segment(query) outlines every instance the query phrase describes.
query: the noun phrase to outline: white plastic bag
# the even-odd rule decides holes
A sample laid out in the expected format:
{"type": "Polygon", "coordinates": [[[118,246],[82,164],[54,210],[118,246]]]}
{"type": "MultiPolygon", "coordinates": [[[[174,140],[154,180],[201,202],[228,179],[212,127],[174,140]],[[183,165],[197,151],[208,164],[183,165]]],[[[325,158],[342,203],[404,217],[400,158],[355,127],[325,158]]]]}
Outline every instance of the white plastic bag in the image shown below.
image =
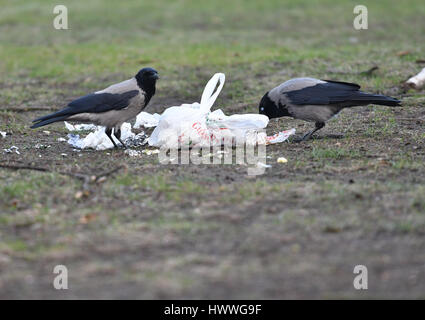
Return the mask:
{"type": "MultiPolygon", "coordinates": [[[[266,127],[269,121],[268,116],[257,114],[247,114],[226,116],[221,109],[209,112],[224,85],[225,77],[224,73],[216,73],[208,82],[203,92],[200,103],[186,104],[179,106],[174,106],[166,109],[159,119],[159,122],[148,141],[149,145],[159,147],[176,148],[185,147],[204,147],[222,145],[235,145],[235,143],[258,144],[268,144],[265,133],[260,131],[266,127]]],[[[294,132],[287,132],[288,136],[294,132]]]]}

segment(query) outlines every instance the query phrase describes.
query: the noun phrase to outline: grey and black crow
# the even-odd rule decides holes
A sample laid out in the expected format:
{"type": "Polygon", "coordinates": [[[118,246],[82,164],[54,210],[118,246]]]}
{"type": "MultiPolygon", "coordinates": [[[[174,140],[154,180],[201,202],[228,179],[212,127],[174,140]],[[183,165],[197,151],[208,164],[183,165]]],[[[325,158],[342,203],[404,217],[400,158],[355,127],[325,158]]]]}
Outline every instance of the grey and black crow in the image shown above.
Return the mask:
{"type": "Polygon", "coordinates": [[[311,122],[315,122],[315,129],[304,135],[300,142],[309,139],[311,135],[325,126],[325,122],[345,108],[372,104],[390,106],[400,106],[400,101],[391,97],[359,91],[360,86],[356,84],[329,80],[320,80],[312,78],[295,78],[285,82],[269,91],[263,96],[259,105],[259,113],[272,118],[287,116],[311,122]]]}
{"type": "Polygon", "coordinates": [[[125,148],[125,145],[121,139],[121,125],[125,122],[137,116],[148,104],[150,100],[155,93],[155,89],[156,82],[159,77],[157,71],[152,68],[142,68],[135,76],[130,79],[110,86],[103,90],[92,93],[79,98],[69,103],[67,107],[54,113],[33,120],[34,124],[30,128],[37,128],[52,123],[60,121],[64,121],[84,123],[91,123],[106,127],[105,132],[116,148],[117,146],[112,137],[112,129],[114,135],[125,148]]]}

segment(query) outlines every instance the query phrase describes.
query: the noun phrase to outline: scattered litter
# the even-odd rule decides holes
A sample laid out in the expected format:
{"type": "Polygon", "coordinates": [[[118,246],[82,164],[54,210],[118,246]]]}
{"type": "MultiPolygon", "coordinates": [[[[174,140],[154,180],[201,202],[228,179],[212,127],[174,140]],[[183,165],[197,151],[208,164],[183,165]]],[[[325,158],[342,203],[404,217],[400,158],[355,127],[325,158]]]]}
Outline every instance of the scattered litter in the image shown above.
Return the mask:
{"type": "Polygon", "coordinates": [[[65,153],[61,153],[61,156],[66,157],[68,155],[65,153]]]}
{"type": "Polygon", "coordinates": [[[44,130],[43,133],[47,135],[50,135],[50,131],[46,130],[44,130]]]}
{"type": "MultiPolygon", "coordinates": [[[[82,138],[77,134],[68,134],[68,143],[72,145],[74,148],[83,149],[88,148],[92,148],[96,150],[103,150],[115,147],[105,133],[105,127],[100,127],[94,126],[90,128],[97,130],[96,131],[89,133],[86,137],[82,138]]],[[[135,134],[131,132],[131,125],[128,123],[124,123],[121,129],[121,134],[122,140],[125,140],[131,136],[135,134]]],[[[118,146],[121,143],[115,138],[113,138],[116,142],[118,146]]],[[[80,129],[74,129],[77,130],[82,130],[80,129]]]]}
{"type": "Polygon", "coordinates": [[[159,149],[151,150],[145,149],[141,151],[143,152],[141,153],[143,153],[147,155],[158,154],[160,152],[159,149]]]}
{"type": "Polygon", "coordinates": [[[73,125],[65,121],[64,123],[65,123],[66,128],[70,131],[92,131],[97,129],[97,126],[93,124],[79,124],[73,125]]]}
{"type": "MultiPolygon", "coordinates": [[[[68,143],[75,148],[80,149],[91,148],[97,150],[103,150],[113,148],[114,146],[108,137],[105,133],[105,127],[97,126],[85,126],[83,130],[95,130],[87,135],[86,137],[80,139],[80,135],[72,133],[68,134],[68,143]]],[[[147,135],[143,132],[136,134],[131,131],[131,123],[124,123],[121,127],[121,139],[123,140],[127,147],[136,147],[141,146],[147,143],[147,135]]],[[[71,126],[74,128],[70,131],[82,130],[80,125],[74,126],[67,124],[68,130],[71,126]]],[[[114,136],[113,138],[117,145],[121,144],[114,136]]]]}
{"type": "Polygon", "coordinates": [[[124,153],[132,157],[139,156],[141,156],[141,154],[145,154],[149,156],[156,154],[158,154],[160,151],[158,149],[152,150],[144,149],[146,150],[139,151],[132,149],[126,149],[124,153]]]}
{"type": "MultiPolygon", "coordinates": [[[[134,128],[147,127],[156,127],[149,138],[144,132],[134,134],[130,123],[124,123],[121,128],[121,137],[128,147],[132,148],[149,144],[150,146],[172,148],[177,149],[185,146],[190,147],[207,147],[224,145],[233,146],[241,144],[250,145],[265,145],[283,142],[291,135],[295,133],[295,129],[288,130],[280,132],[268,138],[264,130],[270,120],[267,116],[259,114],[237,114],[228,116],[220,109],[211,112],[210,110],[221,91],[224,85],[225,77],[224,73],[216,73],[208,82],[202,94],[200,103],[185,104],[168,108],[160,115],[142,112],[137,116],[134,128]]],[[[82,138],[77,134],[73,133],[68,134],[68,143],[78,149],[92,148],[96,150],[103,150],[115,147],[105,133],[105,127],[84,124],[72,125],[65,122],[66,127],[70,132],[84,130],[92,131],[86,137],[82,138]]],[[[117,145],[121,143],[113,137],[117,145]]],[[[148,155],[157,153],[151,151],[148,155]]]]}
{"type": "Polygon", "coordinates": [[[256,166],[259,168],[270,168],[273,166],[269,165],[268,165],[262,162],[258,162],[256,166]]]}
{"type": "Polygon", "coordinates": [[[145,145],[148,141],[148,136],[143,132],[141,132],[136,135],[131,136],[124,140],[124,144],[125,143],[127,147],[137,147],[145,145]]]}
{"type": "Polygon", "coordinates": [[[0,134],[2,138],[5,138],[7,134],[6,132],[2,131],[0,131],[0,134]]]}
{"type": "Polygon", "coordinates": [[[276,134],[272,136],[267,136],[266,139],[266,145],[271,144],[279,143],[283,142],[288,139],[291,135],[295,134],[295,128],[293,128],[291,129],[279,132],[276,134]]]}
{"type": "Polygon", "coordinates": [[[277,163],[286,163],[289,161],[284,157],[280,157],[277,159],[277,163]]]}
{"type": "Polygon", "coordinates": [[[61,137],[56,140],[59,142],[63,142],[68,141],[64,138],[61,137]]]}
{"type": "Polygon", "coordinates": [[[9,153],[13,153],[13,152],[19,155],[21,153],[17,150],[19,150],[19,148],[15,146],[13,146],[8,149],[4,149],[3,148],[4,152],[9,153]]]}
{"type": "Polygon", "coordinates": [[[423,68],[421,72],[416,75],[417,76],[412,77],[406,81],[406,85],[417,90],[421,89],[424,85],[425,87],[425,68],[423,68]]]}
{"type": "Polygon", "coordinates": [[[127,155],[129,155],[131,157],[135,157],[140,156],[140,151],[135,150],[131,149],[126,149],[124,153],[127,155]]]}
{"type": "Polygon", "coordinates": [[[35,145],[34,144],[34,148],[39,149],[46,149],[51,147],[51,145],[46,145],[38,143],[35,145]]]}
{"type": "Polygon", "coordinates": [[[135,124],[134,124],[133,128],[137,129],[141,127],[145,127],[147,128],[152,127],[156,127],[157,126],[159,122],[160,116],[158,113],[153,114],[153,115],[146,112],[142,112],[137,115],[135,124]]]}

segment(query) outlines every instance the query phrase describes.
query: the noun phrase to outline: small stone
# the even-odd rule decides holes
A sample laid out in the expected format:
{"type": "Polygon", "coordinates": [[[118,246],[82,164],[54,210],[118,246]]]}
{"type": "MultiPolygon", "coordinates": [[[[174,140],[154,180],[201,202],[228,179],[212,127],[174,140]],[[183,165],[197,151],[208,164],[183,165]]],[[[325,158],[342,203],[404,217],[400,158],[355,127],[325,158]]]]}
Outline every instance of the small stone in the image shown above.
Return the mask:
{"type": "Polygon", "coordinates": [[[74,199],[81,199],[83,195],[83,192],[82,191],[78,191],[76,192],[74,197],[76,198],[74,199]]]}

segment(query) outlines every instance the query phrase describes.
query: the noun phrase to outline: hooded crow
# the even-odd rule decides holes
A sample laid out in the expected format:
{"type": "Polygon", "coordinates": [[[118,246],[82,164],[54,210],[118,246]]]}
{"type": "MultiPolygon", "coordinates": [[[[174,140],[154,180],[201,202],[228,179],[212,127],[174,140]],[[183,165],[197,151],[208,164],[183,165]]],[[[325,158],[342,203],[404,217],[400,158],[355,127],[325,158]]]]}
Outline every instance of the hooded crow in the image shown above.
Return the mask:
{"type": "Polygon", "coordinates": [[[317,131],[325,126],[325,122],[345,108],[372,104],[390,106],[400,106],[400,101],[391,97],[359,91],[360,86],[356,84],[329,80],[320,80],[312,78],[296,78],[287,81],[267,92],[263,97],[259,105],[259,113],[272,118],[287,116],[311,122],[315,122],[315,129],[305,134],[300,141],[307,140],[317,131]]]}
{"type": "Polygon", "coordinates": [[[125,122],[135,117],[147,106],[150,100],[155,93],[155,85],[158,78],[158,72],[152,68],[142,68],[135,76],[130,79],[110,86],[103,90],[92,93],[79,98],[69,103],[67,107],[54,113],[33,120],[34,124],[30,128],[37,128],[52,123],[60,121],[64,121],[84,123],[92,123],[106,127],[105,132],[116,148],[117,146],[112,137],[112,129],[114,129],[113,133],[125,149],[125,145],[121,139],[121,125],[125,122]]]}

